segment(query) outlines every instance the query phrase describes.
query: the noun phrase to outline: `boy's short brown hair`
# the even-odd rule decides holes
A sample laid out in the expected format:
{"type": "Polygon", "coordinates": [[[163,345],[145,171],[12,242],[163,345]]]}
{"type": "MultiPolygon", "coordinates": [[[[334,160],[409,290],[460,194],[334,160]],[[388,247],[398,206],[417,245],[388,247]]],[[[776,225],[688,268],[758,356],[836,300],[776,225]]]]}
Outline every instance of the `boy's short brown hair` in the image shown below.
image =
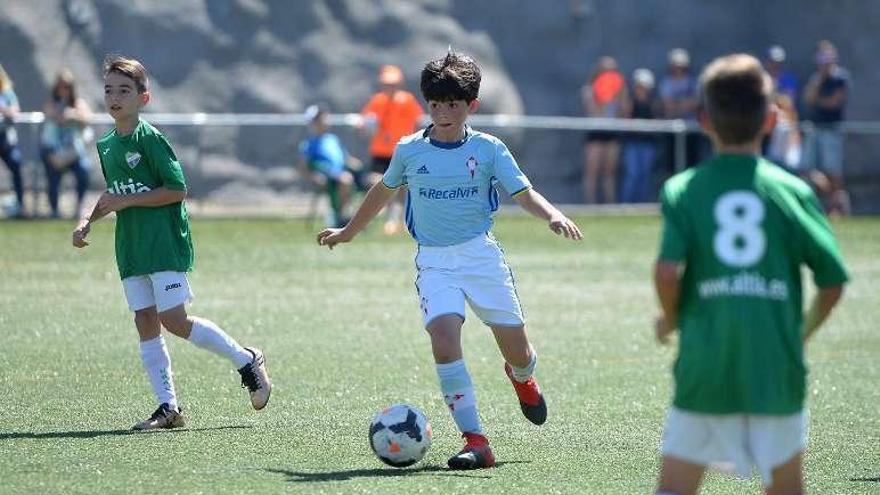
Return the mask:
{"type": "Polygon", "coordinates": [[[115,55],[109,55],[104,59],[103,70],[104,77],[111,73],[117,73],[130,78],[135,82],[136,88],[139,93],[144,93],[148,91],[149,81],[147,72],[144,66],[137,60],[114,54],[115,55]]]}
{"type": "Polygon", "coordinates": [[[699,80],[701,104],[719,140],[724,144],[733,145],[745,144],[759,138],[769,109],[772,91],[772,80],[755,57],[745,54],[733,54],[716,59],[703,70],[699,80]]]}

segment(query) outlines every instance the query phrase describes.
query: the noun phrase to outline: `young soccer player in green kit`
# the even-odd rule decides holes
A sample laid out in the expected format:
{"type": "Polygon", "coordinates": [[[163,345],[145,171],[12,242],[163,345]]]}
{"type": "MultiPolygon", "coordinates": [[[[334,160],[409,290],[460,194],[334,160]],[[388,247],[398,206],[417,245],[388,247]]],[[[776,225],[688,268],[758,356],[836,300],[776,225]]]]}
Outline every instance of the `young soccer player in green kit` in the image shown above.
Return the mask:
{"type": "Polygon", "coordinates": [[[266,371],[264,355],[259,349],[241,346],[211,320],[187,315],[185,305],[193,296],[186,275],[193,263],[192,239],[185,205],[186,185],[181,165],[166,138],[157,130],[139,117],[142,107],[150,101],[147,72],[140,62],[119,56],[110,56],[104,63],[104,99],[116,126],[96,143],[107,187],[88,218],[81,220],[73,233],[73,245],[78,248],[88,246],[87,238],[92,222],[116,211],[116,257],[125,295],[135,320],[140,339],[141,359],[160,407],[148,418],[133,425],[134,430],[183,427],[184,422],[173,381],[169,356],[161,331],[161,327],[181,338],[232,361],[240,373],[243,387],[248,389],[252,405],[257,410],[264,408],[271,392],[271,383],[266,371]]]}
{"type": "Polygon", "coordinates": [[[717,156],[670,179],[661,190],[663,233],[654,278],[662,311],[655,328],[658,340],[665,343],[673,331],[679,330],[679,353],[674,369],[675,393],[664,428],[661,466],[657,494],[696,494],[707,467],[718,467],[746,477],[756,468],[769,495],[803,494],[802,455],[807,443],[807,415],[804,409],[805,380],[804,343],[820,326],[840,298],[848,275],[836,242],[816,196],[805,183],[760,157],[761,139],[775,123],[770,101],[772,80],[754,57],[738,54],[715,59],[701,74],[702,126],[713,142],[717,156]],[[803,316],[801,265],[810,268],[819,292],[803,316]]]}

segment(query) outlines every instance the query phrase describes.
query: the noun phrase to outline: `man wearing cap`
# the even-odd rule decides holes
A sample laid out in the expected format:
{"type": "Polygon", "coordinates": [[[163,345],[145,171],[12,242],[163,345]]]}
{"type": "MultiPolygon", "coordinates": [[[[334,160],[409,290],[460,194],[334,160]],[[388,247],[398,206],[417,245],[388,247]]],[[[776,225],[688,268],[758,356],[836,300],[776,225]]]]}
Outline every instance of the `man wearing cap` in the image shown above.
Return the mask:
{"type": "Polygon", "coordinates": [[[820,194],[830,214],[849,214],[849,198],[844,188],[843,179],[843,148],[844,138],[840,125],[844,118],[844,112],[851,83],[849,73],[837,64],[837,50],[830,41],[824,40],[819,42],[816,54],[817,69],[811,77],[804,91],[804,101],[807,117],[813,124],[814,128],[808,136],[804,153],[804,167],[808,170],[817,170],[827,175],[829,185],[825,191],[819,190],[820,194]]]}
{"type": "MultiPolygon", "coordinates": [[[[374,94],[361,111],[365,127],[373,132],[369,148],[371,160],[371,171],[370,184],[374,184],[381,180],[382,176],[387,169],[397,143],[401,138],[414,132],[423,114],[422,107],[414,95],[403,89],[404,78],[401,69],[394,65],[384,65],[380,68],[378,79],[380,90],[374,94]]],[[[394,202],[388,206],[386,222],[383,230],[387,235],[403,231],[402,212],[402,199],[404,194],[401,190],[394,202]]]]}
{"type": "MultiPolygon", "coordinates": [[[[660,83],[659,92],[663,108],[664,117],[668,119],[682,119],[695,126],[697,119],[698,98],[697,93],[697,83],[690,70],[691,63],[689,54],[684,48],[676,48],[669,51],[667,58],[668,65],[667,73],[660,83]]],[[[689,132],[686,137],[686,162],[688,166],[696,165],[706,153],[708,146],[706,138],[699,132],[689,132]]],[[[670,168],[674,167],[674,143],[668,143],[670,151],[668,159],[670,168]]]]}
{"type": "MultiPolygon", "coordinates": [[[[650,201],[649,182],[655,157],[656,139],[655,134],[641,133],[631,133],[626,139],[623,150],[623,162],[624,170],[621,188],[621,201],[627,203],[642,203],[650,201]]],[[[648,68],[638,68],[633,72],[632,81],[632,95],[628,103],[627,116],[634,119],[653,119],[657,117],[658,107],[654,94],[655,79],[653,73],[648,68]]]]}
{"type": "Polygon", "coordinates": [[[776,92],[788,96],[792,102],[798,102],[798,82],[796,76],[792,73],[784,69],[783,65],[786,59],[786,51],[782,46],[774,45],[768,49],[767,59],[765,62],[765,68],[772,78],[776,92]]]}

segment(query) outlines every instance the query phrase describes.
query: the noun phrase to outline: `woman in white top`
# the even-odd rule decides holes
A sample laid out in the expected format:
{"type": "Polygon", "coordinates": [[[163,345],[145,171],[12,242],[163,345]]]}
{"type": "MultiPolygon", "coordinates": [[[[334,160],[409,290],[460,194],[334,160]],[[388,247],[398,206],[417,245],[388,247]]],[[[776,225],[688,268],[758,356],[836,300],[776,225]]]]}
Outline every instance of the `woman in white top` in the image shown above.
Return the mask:
{"type": "Polygon", "coordinates": [[[793,173],[797,173],[800,167],[802,146],[802,141],[799,129],[798,116],[791,98],[785,94],[779,93],[774,98],[777,108],[777,122],[769,138],[769,143],[767,149],[767,158],[793,173]]]}

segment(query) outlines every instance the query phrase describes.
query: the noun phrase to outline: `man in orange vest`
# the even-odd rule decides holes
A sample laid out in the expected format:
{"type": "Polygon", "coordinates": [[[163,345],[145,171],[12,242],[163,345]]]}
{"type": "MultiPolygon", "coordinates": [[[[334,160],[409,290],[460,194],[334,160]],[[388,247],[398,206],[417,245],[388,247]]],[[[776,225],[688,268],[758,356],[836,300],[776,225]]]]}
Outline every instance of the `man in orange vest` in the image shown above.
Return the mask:
{"type": "MultiPolygon", "coordinates": [[[[387,169],[397,143],[402,137],[414,133],[423,115],[423,110],[421,105],[413,94],[403,89],[404,78],[401,69],[394,65],[384,65],[380,68],[378,79],[380,90],[373,95],[361,111],[366,128],[373,132],[369,148],[371,160],[369,184],[373,185],[381,180],[382,176],[387,169]]],[[[402,213],[402,203],[405,192],[401,191],[394,202],[389,205],[383,231],[387,234],[393,234],[403,230],[402,213]]]]}

